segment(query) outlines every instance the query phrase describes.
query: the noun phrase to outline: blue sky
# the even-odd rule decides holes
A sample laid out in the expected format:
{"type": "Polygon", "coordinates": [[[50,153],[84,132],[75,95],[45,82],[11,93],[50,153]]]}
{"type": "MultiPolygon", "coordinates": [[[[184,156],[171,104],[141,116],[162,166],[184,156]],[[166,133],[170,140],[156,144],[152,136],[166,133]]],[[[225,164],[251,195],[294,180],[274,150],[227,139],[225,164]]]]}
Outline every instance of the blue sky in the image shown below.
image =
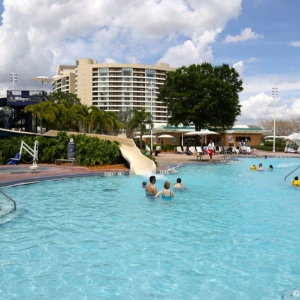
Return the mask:
{"type": "Polygon", "coordinates": [[[272,87],[278,87],[278,95],[275,100],[276,108],[276,118],[294,118],[300,116],[300,20],[299,16],[300,0],[121,0],[103,0],[99,1],[87,0],[27,0],[6,0],[0,2],[2,21],[0,29],[1,64],[0,71],[0,95],[4,95],[6,90],[13,87],[8,75],[12,72],[18,72],[18,80],[15,84],[15,88],[41,88],[38,84],[28,79],[39,75],[54,77],[58,64],[74,64],[77,58],[88,57],[96,60],[100,63],[111,62],[155,64],[159,61],[169,63],[173,68],[196,63],[209,62],[216,66],[226,62],[237,69],[244,83],[244,90],[240,95],[242,114],[236,123],[243,124],[258,124],[260,119],[270,119],[274,118],[272,87]]]}

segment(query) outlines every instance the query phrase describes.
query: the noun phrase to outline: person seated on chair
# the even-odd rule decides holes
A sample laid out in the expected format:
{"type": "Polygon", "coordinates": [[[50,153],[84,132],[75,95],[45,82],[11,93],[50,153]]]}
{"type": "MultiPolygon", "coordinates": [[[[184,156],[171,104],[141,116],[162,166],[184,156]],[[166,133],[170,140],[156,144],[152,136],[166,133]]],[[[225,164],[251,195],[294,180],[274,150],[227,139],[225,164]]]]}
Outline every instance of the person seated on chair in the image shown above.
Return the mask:
{"type": "Polygon", "coordinates": [[[189,146],[186,146],[186,147],[185,151],[186,155],[191,155],[191,151],[189,150],[189,146]]]}
{"type": "Polygon", "coordinates": [[[231,145],[227,150],[228,155],[229,154],[232,154],[233,153],[233,149],[231,145]]]}
{"type": "Polygon", "coordinates": [[[300,186],[300,182],[297,175],[296,177],[295,175],[293,182],[292,180],[292,185],[296,186],[300,186]]]}

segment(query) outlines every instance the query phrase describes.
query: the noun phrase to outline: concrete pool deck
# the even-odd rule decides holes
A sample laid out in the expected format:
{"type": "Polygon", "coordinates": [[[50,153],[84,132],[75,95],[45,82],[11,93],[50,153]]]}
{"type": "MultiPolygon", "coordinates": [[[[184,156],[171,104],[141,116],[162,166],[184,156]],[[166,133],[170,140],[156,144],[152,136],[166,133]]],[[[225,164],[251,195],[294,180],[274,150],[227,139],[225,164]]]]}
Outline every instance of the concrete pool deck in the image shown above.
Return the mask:
{"type": "MultiPolygon", "coordinates": [[[[66,178],[92,176],[106,176],[129,175],[129,169],[122,165],[122,164],[97,167],[83,167],[79,166],[73,167],[69,164],[58,165],[50,164],[38,164],[39,168],[33,173],[29,168],[31,164],[21,164],[17,165],[0,165],[0,188],[3,187],[16,184],[26,184],[46,180],[53,180],[66,178]]],[[[197,160],[196,156],[181,154],[176,154],[168,152],[164,152],[155,157],[158,163],[157,172],[165,172],[176,165],[179,164],[209,164],[209,155],[204,155],[201,160],[197,160]]],[[[291,153],[259,151],[258,156],[263,165],[267,164],[265,157],[295,157],[300,158],[300,154],[295,153],[291,153]]],[[[229,155],[219,154],[213,156],[213,163],[220,163],[229,158],[236,158],[255,157],[255,155],[229,155]]]]}

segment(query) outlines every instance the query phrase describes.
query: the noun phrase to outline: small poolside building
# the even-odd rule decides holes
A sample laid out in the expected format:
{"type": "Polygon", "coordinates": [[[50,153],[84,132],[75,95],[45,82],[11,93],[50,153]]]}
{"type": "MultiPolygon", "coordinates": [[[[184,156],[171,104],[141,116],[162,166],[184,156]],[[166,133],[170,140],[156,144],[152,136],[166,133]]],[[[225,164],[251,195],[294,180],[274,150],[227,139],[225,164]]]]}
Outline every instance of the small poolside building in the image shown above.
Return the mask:
{"type": "Polygon", "coordinates": [[[260,145],[261,141],[261,137],[263,133],[262,129],[258,127],[250,127],[246,125],[235,125],[231,128],[226,130],[217,130],[217,131],[220,135],[221,140],[220,141],[222,146],[231,146],[238,147],[243,140],[247,145],[251,147],[260,145]]]}
{"type": "MultiPolygon", "coordinates": [[[[240,145],[242,141],[251,147],[255,146],[260,145],[261,141],[261,137],[263,133],[262,129],[258,127],[250,127],[246,125],[234,125],[232,128],[224,130],[218,129],[211,129],[216,132],[220,135],[208,135],[202,137],[202,145],[206,145],[212,139],[215,145],[228,146],[232,146],[236,147],[240,145]]],[[[189,136],[185,136],[184,133],[190,132],[195,130],[195,126],[168,126],[156,125],[153,130],[154,139],[154,143],[159,144],[163,144],[176,146],[185,145],[187,141],[190,143],[192,143],[194,139],[197,139],[197,137],[189,136]],[[158,138],[163,135],[171,135],[173,138],[158,138]]],[[[150,143],[150,136],[146,136],[149,134],[148,132],[144,139],[146,143],[150,143]]]]}

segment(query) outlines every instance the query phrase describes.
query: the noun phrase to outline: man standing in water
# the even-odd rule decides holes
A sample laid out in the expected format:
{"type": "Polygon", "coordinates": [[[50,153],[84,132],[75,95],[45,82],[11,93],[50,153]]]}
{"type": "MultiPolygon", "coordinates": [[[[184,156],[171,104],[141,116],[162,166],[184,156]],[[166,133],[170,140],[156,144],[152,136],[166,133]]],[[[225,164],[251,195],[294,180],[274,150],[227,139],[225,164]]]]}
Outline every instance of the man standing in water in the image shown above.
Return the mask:
{"type": "Polygon", "coordinates": [[[156,177],[154,176],[150,176],[149,180],[150,182],[146,187],[145,192],[146,190],[146,195],[151,195],[155,196],[157,193],[157,189],[154,185],[156,182],[156,177]]]}

